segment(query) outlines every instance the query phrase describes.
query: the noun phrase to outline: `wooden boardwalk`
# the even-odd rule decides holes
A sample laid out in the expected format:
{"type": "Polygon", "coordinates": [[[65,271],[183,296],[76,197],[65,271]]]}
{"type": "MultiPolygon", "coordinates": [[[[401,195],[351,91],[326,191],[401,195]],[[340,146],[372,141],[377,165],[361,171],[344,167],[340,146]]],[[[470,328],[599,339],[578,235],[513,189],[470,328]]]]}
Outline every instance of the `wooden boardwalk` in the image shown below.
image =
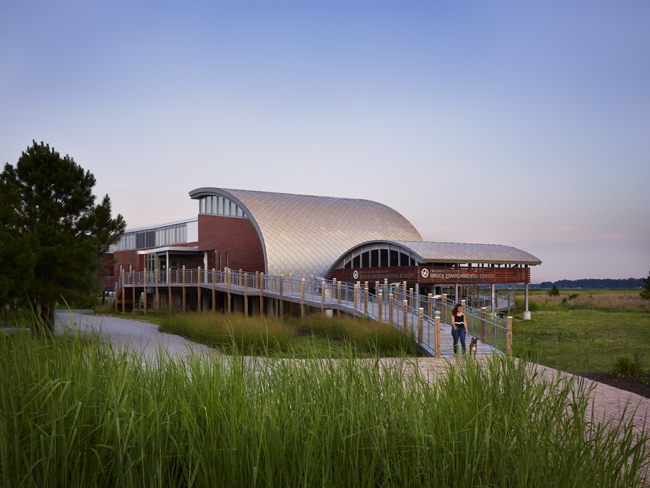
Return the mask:
{"type": "MultiPolygon", "coordinates": [[[[423,314],[421,332],[419,325],[419,314],[414,308],[405,307],[395,299],[390,307],[388,297],[383,298],[380,308],[377,296],[364,293],[362,288],[355,292],[349,288],[341,290],[340,284],[328,282],[323,291],[322,285],[314,282],[301,283],[301,279],[283,280],[271,278],[266,281],[263,291],[257,286],[260,280],[252,280],[250,275],[246,278],[238,276],[234,279],[220,276],[221,280],[205,280],[181,283],[138,283],[137,276],[119,288],[116,296],[117,304],[134,306],[145,288],[153,288],[161,295],[170,293],[170,289],[187,288],[200,289],[203,296],[213,296],[217,293],[230,295],[227,300],[231,300],[232,296],[242,297],[241,311],[248,310],[249,313],[259,314],[260,302],[269,302],[258,298],[263,298],[287,302],[298,306],[301,314],[304,314],[304,307],[321,310],[321,314],[329,310],[333,314],[344,313],[354,316],[360,316],[391,324],[408,333],[412,333],[427,355],[435,356],[435,319],[423,314]],[[392,320],[389,316],[392,309],[392,320]]],[[[441,319],[440,333],[440,357],[454,357],[452,327],[441,319]]],[[[471,333],[473,329],[479,340],[477,355],[484,356],[501,352],[486,342],[480,342],[480,329],[476,330],[473,321],[466,336],[466,345],[468,349],[472,337],[471,333]]],[[[271,312],[279,314],[277,304],[271,312]]],[[[262,312],[268,314],[268,310],[262,312]]]]}

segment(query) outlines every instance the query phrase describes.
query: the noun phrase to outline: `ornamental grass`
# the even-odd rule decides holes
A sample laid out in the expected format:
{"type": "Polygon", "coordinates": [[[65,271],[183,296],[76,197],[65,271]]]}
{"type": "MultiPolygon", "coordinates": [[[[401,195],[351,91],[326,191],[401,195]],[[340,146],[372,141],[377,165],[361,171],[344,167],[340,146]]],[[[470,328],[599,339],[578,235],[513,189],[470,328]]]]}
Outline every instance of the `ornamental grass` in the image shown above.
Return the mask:
{"type": "Polygon", "coordinates": [[[649,462],[648,437],[627,423],[588,417],[589,390],[580,378],[549,380],[525,362],[498,357],[479,362],[464,360],[449,365],[430,382],[421,370],[423,360],[410,358],[376,359],[252,359],[236,354],[173,358],[161,350],[157,358],[148,360],[131,350],[70,333],[54,339],[22,333],[0,334],[0,483],[2,487],[120,487],[311,486],[348,487],[352,486],[577,487],[644,486],[642,476],[649,462]]]}

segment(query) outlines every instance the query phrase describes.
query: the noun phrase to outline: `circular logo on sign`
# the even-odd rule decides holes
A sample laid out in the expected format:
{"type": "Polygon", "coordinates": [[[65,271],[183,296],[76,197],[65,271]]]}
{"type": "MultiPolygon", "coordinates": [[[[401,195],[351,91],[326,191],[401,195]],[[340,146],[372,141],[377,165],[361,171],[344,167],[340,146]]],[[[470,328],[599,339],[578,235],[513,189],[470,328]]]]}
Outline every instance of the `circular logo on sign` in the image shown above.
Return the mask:
{"type": "Polygon", "coordinates": [[[356,269],[353,273],[353,277],[356,281],[359,277],[359,273],[356,269]]]}
{"type": "Polygon", "coordinates": [[[421,270],[421,276],[424,278],[428,278],[429,274],[429,270],[426,268],[425,268],[421,270]]]}

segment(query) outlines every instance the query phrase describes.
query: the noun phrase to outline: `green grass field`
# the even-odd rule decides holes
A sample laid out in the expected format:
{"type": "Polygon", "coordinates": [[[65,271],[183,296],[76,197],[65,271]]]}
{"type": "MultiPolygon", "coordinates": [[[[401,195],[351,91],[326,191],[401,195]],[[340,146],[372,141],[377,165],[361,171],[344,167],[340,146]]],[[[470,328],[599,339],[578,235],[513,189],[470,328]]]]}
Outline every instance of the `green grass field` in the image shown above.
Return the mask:
{"type": "MultiPolygon", "coordinates": [[[[530,306],[533,315],[530,321],[515,321],[513,328],[514,346],[520,350],[532,351],[541,364],[570,371],[597,372],[608,371],[621,355],[639,358],[644,369],[650,367],[650,301],[640,298],[637,290],[592,291],[586,290],[561,290],[560,296],[550,297],[545,291],[531,295],[530,306]]],[[[521,317],[523,306],[523,296],[518,292],[516,316],[521,317]]]]}

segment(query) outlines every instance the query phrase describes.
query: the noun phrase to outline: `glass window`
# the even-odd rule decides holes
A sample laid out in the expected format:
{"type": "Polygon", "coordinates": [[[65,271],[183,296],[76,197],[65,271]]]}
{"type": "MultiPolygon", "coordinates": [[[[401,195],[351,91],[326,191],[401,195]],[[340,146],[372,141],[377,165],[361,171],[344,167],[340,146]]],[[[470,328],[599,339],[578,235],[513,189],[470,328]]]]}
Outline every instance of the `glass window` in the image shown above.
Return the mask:
{"type": "Polygon", "coordinates": [[[213,214],[217,214],[217,198],[218,197],[214,196],[212,198],[212,209],[211,213],[213,214]]]}
{"type": "Polygon", "coordinates": [[[237,207],[232,201],[231,203],[231,210],[230,215],[232,216],[236,216],[237,211],[237,207]]]}
{"type": "Polygon", "coordinates": [[[237,207],[237,217],[243,217],[243,210],[239,207],[237,207]]]}
{"type": "Polygon", "coordinates": [[[218,205],[217,214],[219,215],[223,215],[224,198],[220,196],[218,198],[218,205]]]}

